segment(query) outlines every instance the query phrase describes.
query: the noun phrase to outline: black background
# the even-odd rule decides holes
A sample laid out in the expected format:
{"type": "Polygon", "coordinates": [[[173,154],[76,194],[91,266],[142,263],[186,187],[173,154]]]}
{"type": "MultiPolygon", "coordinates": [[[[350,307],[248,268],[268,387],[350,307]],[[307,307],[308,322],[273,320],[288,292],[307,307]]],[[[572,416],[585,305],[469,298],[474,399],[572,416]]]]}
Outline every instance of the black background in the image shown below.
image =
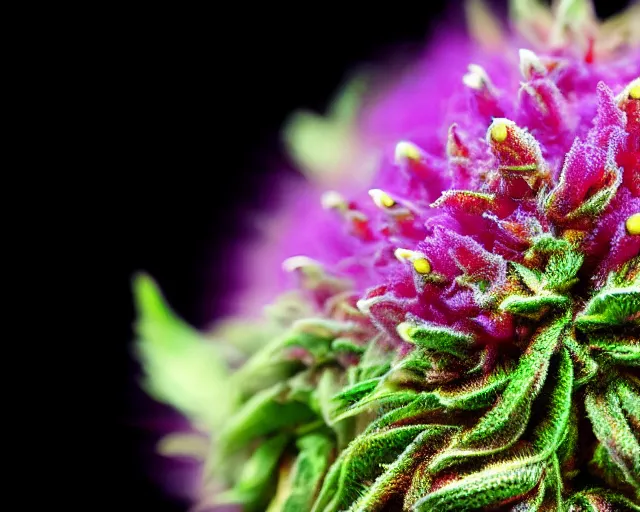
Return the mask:
{"type": "MultiPolygon", "coordinates": [[[[347,71],[359,62],[381,59],[399,44],[406,55],[419,48],[446,5],[458,2],[415,2],[370,3],[358,8],[350,4],[298,3],[291,7],[224,3],[214,10],[177,4],[165,10],[156,6],[117,16],[102,53],[109,109],[107,116],[113,123],[106,138],[104,185],[110,199],[103,209],[105,239],[117,275],[109,284],[117,295],[112,305],[113,349],[118,370],[110,373],[114,381],[111,391],[117,390],[117,450],[109,454],[119,468],[108,490],[124,510],[185,511],[187,505],[166,499],[145,473],[142,451],[150,445],[145,433],[130,422],[143,402],[134,380],[136,369],[129,356],[134,313],[130,292],[130,278],[136,270],[146,270],[159,281],[167,298],[178,313],[194,325],[201,326],[211,319],[202,303],[212,294],[222,303],[224,282],[212,279],[212,270],[226,255],[221,248],[241,230],[238,212],[262,207],[269,201],[263,184],[290,166],[279,144],[278,133],[284,119],[294,109],[305,106],[321,113],[347,71]]],[[[596,2],[599,14],[606,15],[619,9],[628,2],[596,2]]]]}

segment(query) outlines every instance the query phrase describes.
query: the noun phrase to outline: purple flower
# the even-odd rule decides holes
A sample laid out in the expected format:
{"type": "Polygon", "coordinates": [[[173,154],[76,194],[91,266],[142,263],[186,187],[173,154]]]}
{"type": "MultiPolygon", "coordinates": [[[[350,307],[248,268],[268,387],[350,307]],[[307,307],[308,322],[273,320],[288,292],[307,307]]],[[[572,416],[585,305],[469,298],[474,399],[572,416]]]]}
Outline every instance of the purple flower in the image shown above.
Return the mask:
{"type": "Polygon", "coordinates": [[[210,481],[226,481],[230,491],[202,495],[203,502],[238,503],[248,510],[571,510],[637,510],[640,485],[640,383],[637,377],[640,352],[640,51],[630,25],[638,20],[638,5],[614,22],[598,24],[588,1],[560,1],[552,12],[535,2],[511,2],[511,31],[506,32],[479,1],[467,4],[472,40],[456,29],[444,30],[411,69],[393,83],[361,92],[359,108],[341,109],[350,115],[328,127],[301,115],[287,133],[295,156],[313,179],[289,192],[267,239],[251,248],[242,267],[253,286],[236,295],[238,319],[218,327],[213,345],[169,315],[151,280],[138,280],[141,314],[141,349],[153,394],[193,419],[195,428],[211,433],[214,442],[205,476],[210,481]],[[301,132],[314,132],[315,140],[331,141],[317,156],[309,152],[301,132]],[[244,320],[257,311],[256,302],[273,301],[263,322],[244,320]],[[324,175],[321,170],[332,147],[337,152],[324,175]]]}

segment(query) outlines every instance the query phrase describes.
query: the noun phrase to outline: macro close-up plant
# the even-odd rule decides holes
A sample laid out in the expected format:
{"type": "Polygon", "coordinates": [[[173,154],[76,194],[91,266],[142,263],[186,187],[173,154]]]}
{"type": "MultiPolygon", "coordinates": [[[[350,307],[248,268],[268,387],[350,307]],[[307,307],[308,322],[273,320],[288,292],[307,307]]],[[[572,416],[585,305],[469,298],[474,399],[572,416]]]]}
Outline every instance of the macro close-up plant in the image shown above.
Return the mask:
{"type": "Polygon", "coordinates": [[[466,3],[466,29],[447,28],[437,33],[424,55],[397,78],[377,87],[371,77],[358,75],[349,83],[326,118],[299,111],[284,130],[286,145],[306,178],[272,215],[272,235],[237,255],[250,286],[233,292],[237,310],[207,333],[195,330],[173,313],[152,277],[139,273],[133,283],[138,309],[136,350],[143,365],[145,390],[190,420],[192,432],[168,434],[159,447],[166,456],[186,454],[200,461],[194,476],[201,479],[194,511],[230,504],[247,511],[640,511],[640,6],[636,2],[614,18],[598,21],[590,1],[560,0],[549,5],[531,0],[512,0],[507,17],[474,0],[466,3]],[[269,302],[255,308],[256,296],[269,302]]]}

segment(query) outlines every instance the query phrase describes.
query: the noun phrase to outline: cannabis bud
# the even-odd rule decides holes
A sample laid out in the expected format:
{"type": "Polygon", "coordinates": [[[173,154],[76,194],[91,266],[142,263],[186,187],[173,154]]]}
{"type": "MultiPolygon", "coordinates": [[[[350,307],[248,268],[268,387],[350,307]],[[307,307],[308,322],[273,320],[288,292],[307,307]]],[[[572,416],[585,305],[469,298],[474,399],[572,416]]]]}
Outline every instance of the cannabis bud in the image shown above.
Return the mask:
{"type": "Polygon", "coordinates": [[[187,453],[202,457],[203,483],[196,499],[198,510],[230,502],[247,511],[325,512],[350,511],[640,511],[640,44],[640,5],[635,5],[619,17],[600,24],[587,0],[560,0],[549,8],[534,0],[511,1],[509,30],[478,0],[466,4],[470,40],[451,30],[438,37],[424,59],[390,88],[373,96],[358,81],[336,105],[331,123],[301,112],[285,132],[293,155],[310,178],[306,188],[290,198],[275,242],[250,251],[261,259],[253,267],[257,282],[278,272],[266,264],[275,254],[284,258],[283,269],[293,283],[265,308],[262,321],[239,317],[218,326],[212,336],[198,333],[173,315],[150,277],[137,277],[139,352],[145,367],[147,389],[156,399],[170,404],[192,421],[192,434],[168,437],[160,447],[167,453],[187,453]]]}

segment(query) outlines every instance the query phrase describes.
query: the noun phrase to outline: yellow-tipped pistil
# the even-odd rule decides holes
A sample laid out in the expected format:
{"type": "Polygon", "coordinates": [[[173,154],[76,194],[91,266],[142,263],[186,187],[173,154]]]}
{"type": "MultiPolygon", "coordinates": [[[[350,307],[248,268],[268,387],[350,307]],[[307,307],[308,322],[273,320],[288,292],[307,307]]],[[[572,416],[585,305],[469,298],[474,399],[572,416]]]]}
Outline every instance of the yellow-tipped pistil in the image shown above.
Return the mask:
{"type": "Polygon", "coordinates": [[[508,134],[507,127],[506,123],[502,122],[495,122],[491,128],[490,134],[492,139],[497,142],[502,142],[506,140],[508,134]]]}
{"type": "Polygon", "coordinates": [[[417,145],[407,141],[401,141],[396,145],[395,152],[395,159],[396,165],[406,160],[419,161],[421,156],[421,152],[417,145]]]}
{"type": "Polygon", "coordinates": [[[634,235],[640,235],[640,213],[636,213],[628,218],[626,221],[626,229],[629,234],[634,235]]]}
{"type": "Polygon", "coordinates": [[[413,261],[413,266],[416,272],[420,274],[427,274],[431,272],[431,265],[429,261],[425,258],[418,258],[413,261]]]}
{"type": "Polygon", "coordinates": [[[378,207],[383,209],[392,207],[396,204],[395,200],[390,197],[387,193],[379,189],[371,189],[368,193],[378,207]]]}

